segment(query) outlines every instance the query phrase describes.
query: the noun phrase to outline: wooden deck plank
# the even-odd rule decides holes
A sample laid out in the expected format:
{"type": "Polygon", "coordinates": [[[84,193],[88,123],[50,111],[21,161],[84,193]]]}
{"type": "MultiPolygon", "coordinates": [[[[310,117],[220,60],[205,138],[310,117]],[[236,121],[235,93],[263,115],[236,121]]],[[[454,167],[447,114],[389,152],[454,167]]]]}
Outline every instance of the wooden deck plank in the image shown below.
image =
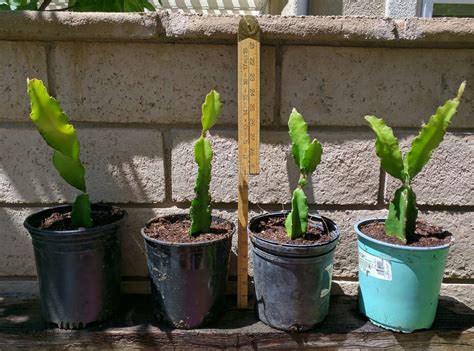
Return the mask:
{"type": "Polygon", "coordinates": [[[67,331],[58,329],[41,320],[39,300],[12,298],[0,298],[0,349],[24,348],[49,349],[82,348],[82,347],[130,349],[135,348],[177,349],[237,349],[248,350],[269,348],[287,350],[305,347],[312,348],[349,348],[358,349],[372,347],[378,348],[413,349],[470,350],[474,349],[474,311],[457,300],[450,298],[441,299],[436,322],[431,330],[405,334],[390,332],[372,325],[358,312],[356,298],[348,296],[332,296],[330,312],[326,320],[310,332],[293,334],[275,330],[258,321],[253,310],[239,310],[234,306],[229,306],[221,318],[206,328],[195,330],[184,330],[172,329],[154,320],[151,314],[149,296],[129,295],[124,297],[121,310],[114,320],[107,323],[93,325],[83,330],[67,331]]]}

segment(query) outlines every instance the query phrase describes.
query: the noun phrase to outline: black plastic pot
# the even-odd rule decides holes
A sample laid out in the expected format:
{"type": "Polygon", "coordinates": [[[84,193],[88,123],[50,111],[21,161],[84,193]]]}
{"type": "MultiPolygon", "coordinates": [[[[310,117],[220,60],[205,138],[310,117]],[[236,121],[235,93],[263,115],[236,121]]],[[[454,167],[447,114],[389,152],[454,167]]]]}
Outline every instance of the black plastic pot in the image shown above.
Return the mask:
{"type": "MultiPolygon", "coordinates": [[[[141,231],[145,241],[146,253],[152,293],[153,310],[157,318],[164,321],[177,328],[190,329],[199,327],[211,321],[221,312],[224,302],[230,252],[235,226],[229,222],[231,226],[231,235],[225,236],[221,239],[207,242],[187,243],[171,243],[150,238],[144,232],[144,227],[141,231]]],[[[173,221],[177,221],[189,218],[185,213],[163,217],[173,221]]],[[[217,217],[213,217],[213,222],[228,222],[217,217]]]]}
{"type": "Polygon", "coordinates": [[[312,245],[299,245],[283,244],[260,238],[255,230],[256,224],[264,217],[286,217],[289,211],[283,211],[255,216],[250,220],[248,228],[252,245],[253,270],[256,295],[257,311],[259,319],[266,324],[277,329],[288,331],[301,331],[308,330],[324,319],[328,312],[332,275],[333,257],[339,235],[338,227],[331,219],[317,215],[309,215],[310,226],[318,226],[323,229],[323,220],[331,235],[331,240],[325,243],[312,245]]]}
{"type": "MultiPolygon", "coordinates": [[[[40,211],[27,217],[24,223],[32,238],[41,298],[42,313],[45,320],[57,324],[60,328],[69,329],[75,329],[84,327],[90,323],[107,319],[118,307],[120,295],[120,250],[119,239],[116,235],[120,220],[125,216],[125,211],[121,210],[122,216],[116,221],[106,225],[85,229],[58,231],[39,229],[41,222],[53,213],[68,213],[72,208],[69,204],[40,211]]],[[[110,211],[112,206],[96,204],[92,206],[92,211],[110,211]]]]}

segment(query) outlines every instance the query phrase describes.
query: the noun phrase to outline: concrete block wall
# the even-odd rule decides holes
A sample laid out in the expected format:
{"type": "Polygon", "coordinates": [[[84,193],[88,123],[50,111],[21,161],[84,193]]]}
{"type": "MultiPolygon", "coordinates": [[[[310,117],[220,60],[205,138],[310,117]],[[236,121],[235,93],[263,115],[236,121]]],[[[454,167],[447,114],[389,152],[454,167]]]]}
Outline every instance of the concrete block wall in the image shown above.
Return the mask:
{"type": "MultiPolygon", "coordinates": [[[[212,18],[176,15],[109,15],[59,14],[49,18],[33,18],[27,13],[19,19],[18,14],[0,14],[0,222],[2,226],[0,252],[0,289],[12,289],[22,281],[34,285],[36,272],[30,238],[22,226],[25,216],[42,208],[74,200],[74,190],[62,181],[51,164],[51,153],[29,121],[25,77],[42,78],[77,127],[88,184],[93,200],[113,203],[126,208],[129,214],[121,230],[124,281],[128,291],[141,291],[147,287],[147,274],[140,229],[148,219],[158,215],[187,210],[192,198],[196,166],[193,161],[192,146],[200,131],[200,106],[209,89],[219,89],[224,104],[222,118],[210,133],[215,155],[211,188],[215,213],[234,221],[236,214],[237,174],[236,28],[237,17],[212,18]],[[2,30],[2,21],[26,21],[25,26],[17,25],[18,31],[2,30]],[[35,33],[34,28],[44,28],[41,34],[35,33]],[[94,36],[92,28],[102,28],[94,36]]],[[[284,28],[296,18],[263,17],[262,78],[262,119],[261,174],[250,178],[251,214],[289,208],[290,195],[297,182],[297,171],[290,156],[286,122],[292,106],[300,110],[309,122],[311,134],[323,142],[323,160],[306,188],[311,208],[335,220],[341,230],[341,240],[335,257],[334,278],[344,292],[353,293],[357,278],[357,257],[356,238],[351,226],[360,218],[385,215],[387,204],[397,184],[382,171],[374,150],[374,136],[363,120],[364,114],[376,114],[392,126],[405,148],[421,126],[444,100],[454,95],[460,82],[468,79],[465,97],[446,139],[414,184],[423,219],[443,226],[454,233],[456,240],[449,257],[443,293],[456,296],[467,304],[474,305],[474,246],[472,238],[474,218],[474,80],[474,42],[464,32],[474,33],[474,20],[465,20],[462,34],[456,19],[427,22],[412,20],[410,28],[417,28],[417,36],[402,34],[407,22],[387,22],[368,30],[368,19],[334,19],[341,22],[340,33],[329,30],[324,18],[301,18],[306,33],[288,38],[284,28]],[[398,29],[399,37],[393,39],[391,26],[398,29]]],[[[232,273],[236,272],[234,247],[232,273]]]]}

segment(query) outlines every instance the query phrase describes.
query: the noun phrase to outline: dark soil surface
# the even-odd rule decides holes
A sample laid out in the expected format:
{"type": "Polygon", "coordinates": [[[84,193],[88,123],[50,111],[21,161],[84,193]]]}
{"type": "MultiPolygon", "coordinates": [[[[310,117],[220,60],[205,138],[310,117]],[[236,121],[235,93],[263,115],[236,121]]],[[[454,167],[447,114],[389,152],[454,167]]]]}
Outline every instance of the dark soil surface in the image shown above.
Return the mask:
{"type": "Polygon", "coordinates": [[[320,229],[320,228],[308,226],[308,231],[304,236],[293,240],[288,237],[284,224],[285,220],[285,217],[265,217],[260,220],[260,222],[256,223],[254,228],[256,236],[260,238],[277,242],[281,244],[304,245],[314,245],[314,244],[327,242],[332,239],[331,233],[327,233],[320,229]]]}
{"type": "Polygon", "coordinates": [[[193,243],[206,242],[218,240],[232,235],[232,228],[230,224],[226,222],[220,223],[212,222],[209,233],[204,233],[194,236],[190,236],[191,219],[184,217],[179,217],[173,218],[167,217],[169,218],[158,218],[146,226],[144,230],[145,233],[148,237],[159,240],[172,243],[193,243]]]}
{"type": "MultiPolygon", "coordinates": [[[[71,216],[71,211],[66,213],[52,213],[50,216],[43,220],[38,229],[52,230],[57,231],[76,230],[81,228],[72,225],[71,216]]],[[[92,211],[92,217],[93,227],[103,226],[114,222],[122,218],[123,214],[123,210],[117,207],[112,207],[110,211],[92,211]]]]}
{"type": "Polygon", "coordinates": [[[452,240],[452,234],[442,229],[441,227],[430,225],[425,222],[417,221],[415,235],[411,238],[408,239],[406,244],[397,238],[389,236],[385,233],[384,224],[383,222],[374,221],[372,223],[365,225],[360,228],[363,233],[375,239],[388,243],[402,246],[419,247],[430,247],[446,245],[452,240]]]}

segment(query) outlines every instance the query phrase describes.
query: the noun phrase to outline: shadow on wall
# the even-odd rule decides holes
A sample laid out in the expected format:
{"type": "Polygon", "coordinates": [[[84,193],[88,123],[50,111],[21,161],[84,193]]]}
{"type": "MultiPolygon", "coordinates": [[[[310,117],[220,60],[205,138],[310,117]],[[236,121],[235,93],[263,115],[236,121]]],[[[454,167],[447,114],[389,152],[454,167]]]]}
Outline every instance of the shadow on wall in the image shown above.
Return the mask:
{"type": "MultiPolygon", "coordinates": [[[[77,132],[81,147],[81,159],[85,167],[87,187],[93,202],[101,202],[127,203],[134,202],[161,202],[164,197],[164,177],[161,132],[153,129],[111,128],[102,128],[78,127],[77,132]]],[[[0,156],[1,179],[0,197],[3,202],[36,204],[47,203],[59,203],[73,200],[77,192],[59,176],[51,161],[52,153],[34,127],[0,127],[0,144],[2,152],[0,156]]]]}
{"type": "MultiPolygon", "coordinates": [[[[174,157],[181,159],[191,168],[185,170],[186,176],[184,180],[172,172],[172,182],[186,181],[183,186],[189,193],[189,197],[172,199],[182,208],[151,208],[153,204],[163,202],[165,198],[164,169],[161,133],[158,129],[116,128],[95,128],[78,126],[77,131],[81,146],[82,157],[86,170],[86,180],[92,200],[118,204],[125,203],[137,204],[136,208],[126,208],[129,214],[121,229],[123,252],[123,274],[127,276],[147,276],[146,267],[140,228],[152,217],[186,210],[193,193],[196,168],[193,159],[192,146],[199,134],[199,130],[189,130],[185,133],[173,133],[172,165],[178,161],[174,157]],[[174,151],[180,149],[184,144],[187,148],[186,152],[174,155],[174,151]]],[[[32,250],[28,235],[22,225],[24,218],[30,213],[44,206],[73,201],[76,192],[60,178],[51,162],[51,152],[33,126],[0,127],[0,185],[0,195],[3,203],[14,204],[14,208],[1,208],[0,214],[7,229],[5,233],[7,245],[2,245],[2,256],[9,258],[0,275],[35,275],[32,250]],[[25,208],[33,203],[36,208],[25,208]],[[24,203],[25,209],[17,206],[24,203]]],[[[288,209],[292,190],[296,187],[299,173],[290,154],[290,141],[287,132],[271,132],[262,134],[262,174],[253,178],[250,191],[255,202],[279,203],[288,209]]],[[[322,133],[311,129],[311,135],[318,137],[326,148],[320,167],[305,189],[310,203],[320,204],[328,201],[328,196],[321,197],[321,188],[327,187],[327,194],[331,193],[342,178],[351,179],[347,173],[352,161],[360,150],[342,147],[345,142],[372,143],[369,136],[330,132],[322,133]],[[336,176],[334,168],[343,169],[336,176]]],[[[219,185],[213,194],[216,203],[226,202],[235,203],[237,192],[237,148],[236,133],[218,129],[210,136],[215,148],[212,183],[219,185]],[[234,194],[229,198],[222,198],[222,191],[234,194]],[[222,144],[221,139],[229,141],[222,144]]],[[[374,161],[374,180],[378,180],[378,164],[374,161]]],[[[354,175],[354,181],[358,181],[359,175],[354,175]]],[[[371,169],[369,165],[363,169],[371,169]]]]}
{"type": "MultiPolygon", "coordinates": [[[[377,200],[378,186],[380,174],[379,162],[373,150],[373,136],[369,132],[344,132],[322,131],[315,128],[310,131],[311,135],[317,137],[323,145],[322,161],[305,189],[310,203],[323,204],[375,204],[377,200]]],[[[291,201],[291,195],[298,182],[299,173],[290,154],[290,140],[287,131],[275,132],[262,131],[260,174],[249,178],[249,198],[251,203],[281,205],[288,205],[291,201]]],[[[228,130],[214,130],[210,139],[215,149],[213,164],[213,179],[211,183],[211,194],[215,203],[235,203],[237,199],[237,188],[238,178],[236,133],[228,130]]],[[[193,179],[187,175],[195,173],[197,168],[193,160],[192,150],[197,131],[183,130],[175,130],[173,134],[172,166],[173,200],[178,202],[189,201],[193,198],[193,179]]]]}
{"type": "MultiPolygon", "coordinates": [[[[14,126],[1,126],[0,134],[0,200],[4,205],[0,210],[3,243],[0,247],[0,276],[35,276],[33,253],[29,236],[23,226],[23,220],[27,215],[44,207],[52,206],[57,203],[72,202],[77,192],[59,176],[51,161],[52,153],[33,126],[18,125],[14,126]]],[[[93,128],[76,127],[81,145],[81,158],[86,169],[86,182],[93,202],[128,203],[158,203],[164,200],[165,194],[162,141],[161,132],[155,129],[93,128]]],[[[129,254],[140,250],[136,243],[129,240],[139,234],[139,229],[148,219],[156,214],[153,209],[132,209],[130,215],[121,231],[124,243],[128,247],[124,250],[126,261],[132,265],[134,270],[143,271],[129,254]]]]}
{"type": "Polygon", "coordinates": [[[36,275],[36,271],[30,235],[23,226],[23,222],[26,216],[34,212],[37,208],[31,209],[14,207],[12,208],[0,207],[0,221],[2,228],[0,236],[0,277],[5,276],[27,276],[31,277],[36,275]]]}
{"type": "Polygon", "coordinates": [[[338,16],[343,15],[343,0],[314,0],[309,2],[309,14],[313,15],[322,16],[338,16]]]}
{"type": "MultiPolygon", "coordinates": [[[[327,204],[345,205],[366,204],[375,204],[376,202],[379,180],[379,162],[373,150],[373,137],[370,133],[362,132],[355,133],[347,132],[320,132],[317,127],[309,130],[310,139],[317,139],[322,143],[323,151],[320,163],[304,188],[309,203],[318,205],[327,204]]],[[[290,143],[288,149],[286,160],[287,175],[290,186],[290,192],[297,188],[299,177],[299,172],[290,151],[290,143]]]]}

